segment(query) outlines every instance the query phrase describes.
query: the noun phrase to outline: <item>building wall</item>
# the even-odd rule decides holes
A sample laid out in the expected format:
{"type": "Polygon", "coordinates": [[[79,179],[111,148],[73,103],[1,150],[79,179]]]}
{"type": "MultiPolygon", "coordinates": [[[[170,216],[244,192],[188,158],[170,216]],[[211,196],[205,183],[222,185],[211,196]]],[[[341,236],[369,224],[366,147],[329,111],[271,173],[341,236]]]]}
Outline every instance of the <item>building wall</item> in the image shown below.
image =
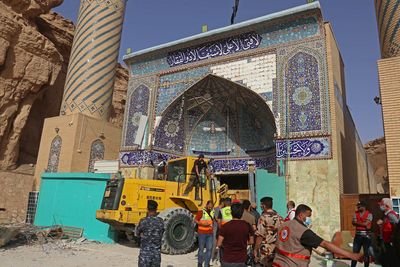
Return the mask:
{"type": "MultiPolygon", "coordinates": [[[[353,143],[351,148],[342,145],[341,134],[350,143],[356,140],[355,125],[350,123],[344,112],[346,108],[343,66],[331,29],[324,24],[319,7],[310,10],[276,18],[255,24],[236,28],[226,32],[217,32],[213,35],[180,43],[176,42],[170,47],[143,54],[139,53],[126,60],[131,69],[120,157],[120,163],[123,170],[146,166],[160,155],[165,158],[187,154],[185,141],[190,125],[174,123],[174,127],[167,127],[180,116],[180,110],[185,110],[185,93],[211,75],[239,84],[247,90],[255,93],[265,101],[273,115],[272,121],[276,127],[276,154],[272,161],[288,161],[287,186],[288,197],[296,202],[310,205],[315,213],[314,229],[328,240],[334,232],[340,230],[340,193],[344,192],[346,178],[343,173],[351,173],[352,179],[358,182],[358,175],[365,166],[357,158],[357,146],[353,143]],[[233,51],[219,51],[233,45],[232,40],[239,44],[246,40],[251,40],[251,44],[233,51]],[[139,143],[133,143],[140,131],[143,137],[139,143]],[[354,166],[347,165],[346,160],[353,160],[354,166]],[[335,98],[335,87],[340,96],[335,98]]],[[[239,157],[216,157],[217,169],[233,171],[247,170],[247,162],[250,158],[255,160],[257,168],[266,168],[269,161],[243,155],[239,157]]],[[[198,114],[188,114],[189,119],[196,123],[198,114]]]]}
{"type": "Polygon", "coordinates": [[[335,232],[340,230],[340,199],[338,169],[337,160],[334,159],[330,160],[298,161],[289,161],[289,175],[288,200],[294,200],[296,204],[308,204],[313,210],[313,230],[327,240],[330,240],[335,232]]]}
{"type": "Polygon", "coordinates": [[[83,237],[92,240],[108,243],[114,243],[116,236],[116,232],[111,226],[96,219],[96,210],[100,209],[107,181],[111,178],[109,174],[89,173],[47,173],[42,176],[42,181],[34,224],[37,226],[62,225],[74,227],[83,228],[83,237]]]}
{"type": "Polygon", "coordinates": [[[330,80],[330,94],[332,98],[332,124],[334,124],[332,134],[332,145],[334,149],[334,155],[337,155],[338,163],[340,192],[345,193],[370,193],[371,189],[369,168],[366,154],[358,134],[357,130],[346,102],[346,92],[344,72],[344,64],[336,41],[330,23],[326,23],[325,26],[327,38],[327,51],[330,80]]]}
{"type": "Polygon", "coordinates": [[[37,164],[35,171],[35,188],[39,188],[41,174],[47,170],[51,172],[88,172],[93,142],[100,140],[104,146],[103,159],[108,160],[116,160],[118,156],[119,147],[121,135],[121,129],[107,122],[100,120],[81,114],[72,114],[63,116],[50,118],[46,119],[44,124],[37,164]],[[62,140],[59,155],[59,161],[50,165],[58,167],[50,171],[49,164],[49,159],[50,155],[55,155],[56,153],[51,154],[51,146],[53,139],[58,136],[62,140]]]}
{"type": "Polygon", "coordinates": [[[5,208],[5,211],[0,211],[0,224],[5,223],[25,223],[27,209],[29,192],[32,191],[34,180],[33,175],[21,173],[2,171],[0,174],[0,187],[2,192],[0,195],[0,208],[5,208]]]}
{"type": "MultiPolygon", "coordinates": [[[[120,157],[122,166],[128,167],[135,157],[133,151],[139,148],[149,148],[167,153],[180,155],[188,151],[183,151],[187,144],[181,143],[190,132],[183,124],[176,124],[180,132],[170,134],[166,131],[174,113],[165,110],[176,104],[176,111],[180,109],[181,94],[210,74],[235,82],[256,93],[265,101],[274,115],[278,139],[285,139],[288,135],[293,139],[288,150],[286,141],[278,141],[277,154],[283,159],[289,150],[292,158],[300,159],[315,158],[330,158],[330,121],[325,49],[324,32],[320,10],[316,9],[302,14],[296,14],[242,29],[197,40],[189,43],[179,44],[165,51],[157,51],[152,54],[136,57],[126,61],[130,67],[132,76],[129,82],[127,104],[120,157]],[[229,43],[233,38],[239,42],[251,40],[251,44],[244,49],[230,54],[216,55],[212,52],[200,58],[192,58],[190,53],[200,53],[206,45],[210,52],[213,47],[234,45],[229,43]],[[299,77],[304,74],[306,87],[298,84],[299,77]],[[134,144],[139,132],[144,136],[138,144],[134,144]],[[145,131],[139,131],[140,125],[146,125],[145,131]],[[233,37],[230,39],[223,39],[227,36],[233,37]],[[176,144],[173,148],[167,144],[176,144]]],[[[195,118],[198,114],[189,115],[195,118]]]]}
{"type": "Polygon", "coordinates": [[[400,154],[397,147],[400,139],[400,105],[399,107],[400,99],[400,56],[391,58],[378,60],[378,65],[380,88],[383,116],[385,137],[387,154],[390,193],[391,197],[400,197],[400,154]]]}

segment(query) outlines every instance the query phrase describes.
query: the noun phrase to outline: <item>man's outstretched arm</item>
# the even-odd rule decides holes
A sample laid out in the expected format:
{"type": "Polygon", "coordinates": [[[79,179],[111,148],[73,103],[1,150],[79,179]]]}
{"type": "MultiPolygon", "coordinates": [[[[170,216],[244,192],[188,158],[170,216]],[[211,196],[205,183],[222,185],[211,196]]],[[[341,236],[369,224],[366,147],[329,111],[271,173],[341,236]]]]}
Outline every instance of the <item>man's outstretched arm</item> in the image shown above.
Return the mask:
{"type": "Polygon", "coordinates": [[[339,247],[328,241],[324,240],[323,240],[320,245],[322,247],[336,254],[339,254],[346,257],[357,261],[362,262],[363,256],[363,254],[359,253],[353,253],[343,249],[339,247]]]}

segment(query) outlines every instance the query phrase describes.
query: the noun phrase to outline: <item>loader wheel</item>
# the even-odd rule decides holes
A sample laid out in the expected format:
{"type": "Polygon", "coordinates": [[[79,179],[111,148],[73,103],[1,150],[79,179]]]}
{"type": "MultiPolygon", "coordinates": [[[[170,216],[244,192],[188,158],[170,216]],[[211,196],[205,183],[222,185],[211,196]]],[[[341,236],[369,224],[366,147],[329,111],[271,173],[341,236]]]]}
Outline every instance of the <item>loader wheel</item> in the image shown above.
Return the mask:
{"type": "Polygon", "coordinates": [[[166,254],[184,254],[189,252],[193,248],[196,236],[195,235],[195,225],[193,216],[188,210],[181,208],[172,208],[162,211],[159,216],[164,220],[165,230],[163,235],[162,242],[161,251],[166,254]]]}

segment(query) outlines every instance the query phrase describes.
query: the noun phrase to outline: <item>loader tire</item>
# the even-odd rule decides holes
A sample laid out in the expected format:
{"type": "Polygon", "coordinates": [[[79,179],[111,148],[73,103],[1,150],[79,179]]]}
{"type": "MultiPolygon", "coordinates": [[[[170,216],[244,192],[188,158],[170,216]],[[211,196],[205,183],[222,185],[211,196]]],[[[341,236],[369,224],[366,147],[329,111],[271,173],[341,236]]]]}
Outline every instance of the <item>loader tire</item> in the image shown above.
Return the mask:
{"type": "Polygon", "coordinates": [[[181,208],[170,208],[160,213],[159,215],[164,221],[165,230],[163,235],[161,249],[162,253],[174,255],[179,254],[183,254],[187,253],[191,251],[194,245],[196,237],[195,232],[195,227],[194,218],[192,214],[188,210],[181,208]]]}

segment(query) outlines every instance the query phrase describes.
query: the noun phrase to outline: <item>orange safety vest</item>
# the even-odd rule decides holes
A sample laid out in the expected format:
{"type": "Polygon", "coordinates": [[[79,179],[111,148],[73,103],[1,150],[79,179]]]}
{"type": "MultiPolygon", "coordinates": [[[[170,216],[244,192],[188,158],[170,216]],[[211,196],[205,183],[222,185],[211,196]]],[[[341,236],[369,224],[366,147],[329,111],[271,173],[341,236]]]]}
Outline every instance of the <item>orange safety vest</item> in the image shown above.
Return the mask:
{"type": "MultiPolygon", "coordinates": [[[[361,213],[357,211],[356,214],[356,222],[359,223],[364,223],[366,222],[368,217],[370,213],[368,210],[365,210],[365,211],[362,217],[360,214],[361,213]]],[[[356,226],[356,231],[369,231],[371,227],[371,222],[370,222],[368,227],[362,226],[356,226]]]]}
{"type": "Polygon", "coordinates": [[[204,226],[199,224],[198,227],[198,232],[211,232],[212,234],[213,228],[213,221],[212,217],[214,216],[214,211],[212,211],[209,213],[205,210],[207,209],[203,209],[202,212],[202,216],[199,222],[202,224],[206,224],[210,226],[204,226]]]}

